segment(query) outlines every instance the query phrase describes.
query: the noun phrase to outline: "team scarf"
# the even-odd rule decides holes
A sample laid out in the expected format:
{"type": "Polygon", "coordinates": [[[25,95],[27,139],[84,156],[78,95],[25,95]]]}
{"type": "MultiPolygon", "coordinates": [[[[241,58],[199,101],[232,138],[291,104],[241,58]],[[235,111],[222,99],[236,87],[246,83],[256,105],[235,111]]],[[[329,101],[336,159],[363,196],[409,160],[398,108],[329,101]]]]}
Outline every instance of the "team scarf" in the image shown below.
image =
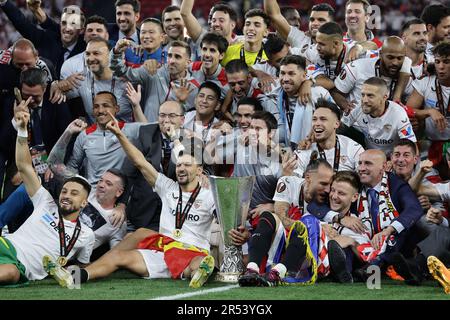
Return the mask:
{"type": "Polygon", "coordinates": [[[369,207],[368,197],[365,189],[363,189],[358,200],[358,211],[359,217],[368,230],[368,236],[371,240],[374,235],[390,225],[393,220],[397,218],[399,214],[394,205],[391,199],[389,187],[388,174],[389,173],[385,172],[381,181],[381,189],[379,193],[378,199],[379,211],[378,216],[375,222],[377,224],[377,228],[375,228],[370,212],[369,207]]]}
{"type": "Polygon", "coordinates": [[[288,276],[282,279],[284,284],[293,285],[311,285],[315,283],[318,277],[325,277],[330,273],[330,269],[328,257],[327,245],[328,239],[324,231],[321,227],[320,222],[316,217],[310,214],[306,214],[293,224],[287,237],[286,243],[286,247],[288,246],[290,241],[293,236],[299,237],[305,243],[307,248],[304,262],[295,276],[288,276]],[[301,223],[306,227],[306,231],[302,233],[298,231],[301,230],[301,223]],[[292,232],[297,229],[295,236],[292,232]]]}
{"type": "MultiPolygon", "coordinates": [[[[357,233],[352,230],[337,223],[333,223],[333,228],[342,236],[350,237],[358,243],[356,247],[358,254],[362,261],[369,262],[373,261],[380,255],[385,252],[388,244],[386,240],[389,239],[384,235],[381,241],[382,241],[383,245],[379,249],[375,249],[372,245],[370,241],[369,232],[361,234],[357,233]]],[[[391,239],[392,235],[388,238],[391,239]]],[[[355,217],[355,215],[350,215],[355,217]]]]}

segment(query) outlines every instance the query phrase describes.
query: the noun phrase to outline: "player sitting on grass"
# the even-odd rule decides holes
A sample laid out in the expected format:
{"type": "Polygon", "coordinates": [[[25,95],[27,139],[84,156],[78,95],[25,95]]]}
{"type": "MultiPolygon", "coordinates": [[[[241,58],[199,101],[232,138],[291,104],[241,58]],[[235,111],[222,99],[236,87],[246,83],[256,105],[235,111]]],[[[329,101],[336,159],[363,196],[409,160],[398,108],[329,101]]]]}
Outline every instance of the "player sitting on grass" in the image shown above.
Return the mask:
{"type": "MultiPolygon", "coordinates": [[[[16,164],[28,194],[34,206],[34,211],[22,226],[15,232],[4,237],[0,237],[0,285],[18,285],[26,283],[30,280],[40,280],[45,278],[47,274],[42,265],[43,256],[47,255],[53,259],[57,259],[63,264],[71,259],[77,259],[79,263],[88,263],[94,244],[94,232],[83,224],[78,218],[82,208],[87,205],[91,187],[87,180],[79,176],[72,177],[66,180],[59,196],[59,204],[55,203],[49,192],[43,188],[37,174],[33,167],[28,142],[28,135],[27,126],[30,120],[30,114],[26,111],[18,111],[15,116],[18,129],[18,134],[16,142],[16,164]]],[[[32,97],[20,103],[17,109],[27,109],[32,97]]],[[[67,282],[68,286],[72,286],[71,277],[67,282]]]]}
{"type": "MultiPolygon", "coordinates": [[[[202,172],[201,159],[197,159],[197,155],[202,155],[201,142],[195,143],[193,148],[200,148],[192,154],[187,153],[179,155],[176,165],[176,171],[177,183],[157,171],[145,158],[139,150],[133,146],[120,129],[117,120],[110,114],[113,120],[108,123],[107,129],[114,133],[128,156],[161,198],[163,204],[161,213],[160,228],[160,233],[151,235],[139,243],[137,250],[113,250],[107,253],[97,261],[81,271],[81,282],[106,277],[119,268],[125,268],[145,278],[184,278],[191,277],[190,287],[196,288],[201,287],[212,273],[214,266],[214,259],[209,254],[209,240],[215,207],[211,191],[200,186],[199,177],[202,172]]],[[[69,273],[55,263],[57,269],[62,273],[69,273]]],[[[64,286],[60,278],[56,277],[59,283],[64,286]]]]}

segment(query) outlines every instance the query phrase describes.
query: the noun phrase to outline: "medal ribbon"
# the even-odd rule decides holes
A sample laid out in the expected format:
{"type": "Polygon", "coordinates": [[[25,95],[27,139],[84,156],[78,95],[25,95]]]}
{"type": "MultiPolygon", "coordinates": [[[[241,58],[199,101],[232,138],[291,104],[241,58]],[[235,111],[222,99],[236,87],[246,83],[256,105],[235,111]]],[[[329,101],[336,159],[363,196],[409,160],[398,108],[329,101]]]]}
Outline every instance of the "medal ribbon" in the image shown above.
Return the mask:
{"type": "Polygon", "coordinates": [[[63,257],[67,257],[74,246],[80,234],[81,230],[81,224],[79,219],[77,219],[77,224],[76,224],[74,232],[69,242],[68,246],[66,246],[64,219],[63,217],[60,213],[59,215],[58,230],[59,234],[60,244],[60,256],[63,257]]]}
{"type": "Polygon", "coordinates": [[[446,118],[449,117],[450,113],[450,96],[447,104],[447,108],[445,109],[444,99],[443,97],[442,88],[439,82],[437,77],[436,76],[435,83],[437,100],[437,105],[440,111],[446,118]]]}
{"type": "MultiPolygon", "coordinates": [[[[338,140],[338,138],[336,135],[335,151],[333,168],[334,172],[337,172],[339,168],[340,152],[340,144],[338,140]]],[[[319,144],[317,144],[317,147],[319,152],[320,158],[327,160],[326,157],[324,150],[321,148],[319,144]]]]}
{"type": "Polygon", "coordinates": [[[182,206],[182,193],[181,186],[179,186],[179,196],[176,213],[176,229],[180,230],[182,227],[191,208],[201,189],[201,187],[199,183],[198,183],[195,189],[192,193],[183,211],[182,206]]]}
{"type": "MultiPolygon", "coordinates": [[[[257,64],[261,62],[262,57],[264,49],[261,47],[253,64],[257,64]]],[[[245,55],[244,45],[243,44],[240,50],[240,60],[244,62],[246,62],[245,55]]]]}
{"type": "MultiPolygon", "coordinates": [[[[335,77],[339,75],[341,70],[342,66],[345,56],[346,50],[346,46],[344,45],[342,50],[338,58],[336,66],[334,71],[334,75],[335,77]]],[[[329,59],[325,59],[326,74],[328,78],[332,79],[331,71],[330,60],[329,59]]]]}
{"type": "MultiPolygon", "coordinates": [[[[394,92],[395,92],[397,81],[397,79],[392,79],[391,77],[391,82],[389,92],[390,92],[389,95],[388,100],[392,100],[394,92]]],[[[381,78],[380,64],[380,60],[378,60],[375,65],[375,73],[376,77],[380,77],[381,78]]]]}

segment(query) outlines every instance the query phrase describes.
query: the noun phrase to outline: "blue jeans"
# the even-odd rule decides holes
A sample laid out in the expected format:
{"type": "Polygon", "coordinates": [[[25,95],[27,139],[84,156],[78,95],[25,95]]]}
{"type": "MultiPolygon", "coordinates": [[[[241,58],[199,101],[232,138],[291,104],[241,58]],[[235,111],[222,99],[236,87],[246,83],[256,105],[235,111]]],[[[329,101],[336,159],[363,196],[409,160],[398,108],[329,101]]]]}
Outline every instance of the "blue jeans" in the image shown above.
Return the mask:
{"type": "Polygon", "coordinates": [[[14,221],[19,219],[24,221],[30,216],[33,211],[34,207],[32,202],[29,196],[26,191],[25,187],[22,183],[7,199],[7,200],[0,205],[0,229],[14,221]]]}

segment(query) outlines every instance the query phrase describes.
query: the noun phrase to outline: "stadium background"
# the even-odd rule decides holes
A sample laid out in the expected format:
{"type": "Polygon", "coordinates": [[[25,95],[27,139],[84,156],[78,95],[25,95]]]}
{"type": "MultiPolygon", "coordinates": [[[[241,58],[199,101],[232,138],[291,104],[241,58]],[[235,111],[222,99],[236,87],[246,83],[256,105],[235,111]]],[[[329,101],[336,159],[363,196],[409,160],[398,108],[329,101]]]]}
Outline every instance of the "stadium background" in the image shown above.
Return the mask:
{"type": "MultiPolygon", "coordinates": [[[[380,29],[372,31],[382,39],[387,35],[397,35],[403,23],[414,16],[419,17],[424,6],[431,3],[441,3],[449,6],[450,0],[433,1],[427,0],[371,0],[371,4],[379,6],[382,14],[380,24],[380,29]]],[[[110,22],[115,23],[115,11],[114,4],[115,0],[42,0],[44,7],[48,14],[58,20],[60,16],[62,9],[65,5],[75,4],[81,6],[87,16],[98,14],[103,16],[110,22]]],[[[302,18],[302,29],[307,31],[308,17],[309,10],[314,4],[326,2],[333,6],[336,10],[336,21],[340,23],[345,29],[344,18],[344,5],[346,0],[282,0],[277,2],[282,6],[289,5],[298,9],[302,18]]],[[[182,0],[141,0],[141,18],[152,17],[159,18],[163,8],[172,3],[179,4],[182,0]]],[[[0,49],[4,49],[10,46],[10,45],[21,36],[19,35],[0,9],[0,49]]],[[[240,16],[237,29],[238,35],[243,22],[242,17],[244,12],[250,8],[262,7],[263,0],[233,0],[224,2],[230,3],[237,11],[240,16]]],[[[200,23],[206,25],[209,11],[212,4],[220,1],[202,0],[195,0],[194,14],[199,18],[200,23]]],[[[26,8],[26,0],[8,0],[16,3],[22,9],[25,14],[31,18],[31,14],[26,8]]]]}
{"type": "MultiPolygon", "coordinates": [[[[206,292],[202,295],[188,296],[195,291],[188,288],[186,281],[159,280],[144,281],[125,271],[121,271],[116,273],[109,278],[98,282],[92,282],[82,286],[81,290],[69,290],[61,288],[51,279],[31,283],[28,287],[13,289],[0,288],[0,300],[21,300],[28,299],[47,300],[74,299],[78,300],[119,299],[152,299],[166,297],[172,299],[177,295],[189,294],[186,296],[180,296],[181,299],[200,299],[254,301],[278,299],[285,300],[335,300],[423,300],[448,299],[436,282],[427,281],[420,287],[405,286],[401,283],[391,280],[383,280],[380,290],[369,290],[366,285],[361,283],[348,286],[326,282],[310,287],[246,288],[233,288],[220,292],[209,292],[210,289],[226,286],[226,284],[214,282],[207,284],[205,288],[206,292]]],[[[450,1],[391,0],[385,1],[376,0],[370,2],[379,6],[382,14],[380,28],[372,31],[382,39],[387,35],[394,35],[398,33],[403,23],[409,19],[419,16],[424,6],[431,3],[442,3],[448,6],[450,1]]],[[[63,7],[70,4],[76,4],[82,7],[86,15],[100,14],[110,22],[115,23],[114,0],[43,0],[43,4],[48,14],[58,20],[63,7]]],[[[327,2],[336,9],[336,19],[345,29],[344,20],[344,6],[345,0],[327,0],[323,1],[313,0],[300,1],[296,0],[278,1],[280,5],[290,5],[298,9],[302,17],[302,29],[307,30],[307,15],[310,8],[316,3],[327,2]]],[[[5,49],[20,37],[0,9],[0,49],[5,49]]],[[[147,17],[159,17],[163,8],[173,2],[170,0],[141,0],[141,19],[147,17]]],[[[237,30],[242,26],[242,13],[248,9],[262,6],[262,0],[234,0],[225,2],[231,3],[238,11],[240,18],[237,30]]],[[[201,23],[206,24],[207,18],[211,4],[219,1],[203,0],[196,0],[194,14],[199,18],[201,23]]],[[[26,0],[8,0],[14,2],[31,18],[30,12],[26,8],[26,0]]],[[[177,0],[173,4],[180,4],[177,0]]]]}

